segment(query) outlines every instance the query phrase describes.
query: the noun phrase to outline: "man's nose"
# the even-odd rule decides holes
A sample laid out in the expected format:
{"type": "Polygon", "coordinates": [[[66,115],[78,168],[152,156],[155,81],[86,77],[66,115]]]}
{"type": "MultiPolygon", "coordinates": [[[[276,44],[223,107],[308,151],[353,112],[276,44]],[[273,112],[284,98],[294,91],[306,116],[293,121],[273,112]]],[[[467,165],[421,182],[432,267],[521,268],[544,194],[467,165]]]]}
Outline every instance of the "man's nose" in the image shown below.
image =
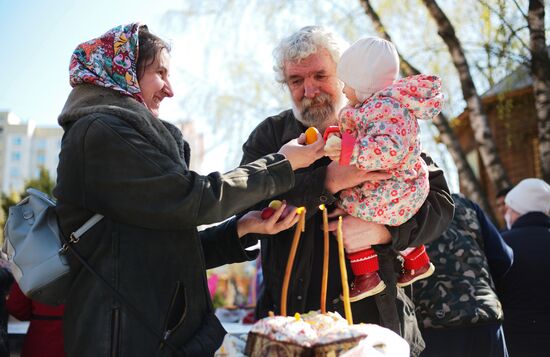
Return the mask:
{"type": "Polygon", "coordinates": [[[317,84],[314,80],[310,79],[306,79],[304,82],[304,96],[308,98],[314,98],[319,92],[319,88],[317,84]]]}

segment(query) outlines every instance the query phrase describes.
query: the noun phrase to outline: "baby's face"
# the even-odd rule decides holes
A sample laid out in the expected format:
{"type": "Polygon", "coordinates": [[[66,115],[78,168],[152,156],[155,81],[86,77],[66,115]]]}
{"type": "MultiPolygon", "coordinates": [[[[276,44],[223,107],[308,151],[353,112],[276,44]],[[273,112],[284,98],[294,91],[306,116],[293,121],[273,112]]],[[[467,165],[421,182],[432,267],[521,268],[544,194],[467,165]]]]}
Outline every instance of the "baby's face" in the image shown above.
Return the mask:
{"type": "Polygon", "coordinates": [[[358,100],[354,89],[350,87],[346,84],[345,83],[342,91],[348,100],[350,105],[353,106],[359,104],[359,100],[358,100]]]}

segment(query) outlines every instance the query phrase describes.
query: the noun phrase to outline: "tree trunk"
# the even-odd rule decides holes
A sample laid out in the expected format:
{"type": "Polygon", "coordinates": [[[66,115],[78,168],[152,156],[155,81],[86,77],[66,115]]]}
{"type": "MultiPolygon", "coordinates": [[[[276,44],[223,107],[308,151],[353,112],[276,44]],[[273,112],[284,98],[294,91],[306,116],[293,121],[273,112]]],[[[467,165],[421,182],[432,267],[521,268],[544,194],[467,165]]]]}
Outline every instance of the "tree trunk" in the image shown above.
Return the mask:
{"type": "Polygon", "coordinates": [[[483,107],[481,99],[477,93],[462,46],[455,33],[453,26],[445,14],[434,0],[422,0],[436,23],[438,28],[438,33],[447,46],[449,50],[452,60],[458,72],[464,99],[469,110],[469,117],[474,136],[489,178],[493,183],[497,191],[510,185],[509,180],[500,160],[499,155],[494,142],[488,120],[483,107]]]}
{"type": "Polygon", "coordinates": [[[530,33],[530,48],[532,57],[531,62],[531,71],[533,79],[533,85],[538,126],[539,145],[542,174],[543,178],[546,182],[550,182],[550,61],[546,47],[545,30],[544,26],[545,22],[545,12],[543,0],[530,0],[527,20],[530,33]]]}
{"type": "MultiPolygon", "coordinates": [[[[446,146],[457,167],[460,182],[465,191],[464,193],[471,199],[480,205],[480,206],[489,216],[495,217],[486,195],[467,160],[464,152],[460,146],[459,141],[455,133],[450,126],[448,118],[442,113],[441,113],[433,119],[434,124],[438,129],[442,141],[446,146]]],[[[371,5],[369,0],[360,0],[360,3],[371,20],[380,36],[393,43],[390,36],[385,29],[378,15],[371,5]]],[[[400,68],[403,75],[408,76],[419,74],[421,72],[403,58],[400,52],[398,51],[400,62],[400,68]]]]}

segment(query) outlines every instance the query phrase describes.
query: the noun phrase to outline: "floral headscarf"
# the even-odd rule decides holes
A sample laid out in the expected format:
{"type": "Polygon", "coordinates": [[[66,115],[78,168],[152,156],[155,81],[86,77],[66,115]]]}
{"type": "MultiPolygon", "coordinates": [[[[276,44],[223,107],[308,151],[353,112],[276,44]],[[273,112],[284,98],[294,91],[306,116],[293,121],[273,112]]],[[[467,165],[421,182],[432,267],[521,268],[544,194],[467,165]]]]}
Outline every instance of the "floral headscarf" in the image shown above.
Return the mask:
{"type": "Polygon", "coordinates": [[[120,25],[110,30],[100,37],[80,44],[73,53],[70,64],[70,86],[86,83],[108,88],[132,97],[144,104],[137,76],[138,38],[139,22],[126,25],[120,25]]]}

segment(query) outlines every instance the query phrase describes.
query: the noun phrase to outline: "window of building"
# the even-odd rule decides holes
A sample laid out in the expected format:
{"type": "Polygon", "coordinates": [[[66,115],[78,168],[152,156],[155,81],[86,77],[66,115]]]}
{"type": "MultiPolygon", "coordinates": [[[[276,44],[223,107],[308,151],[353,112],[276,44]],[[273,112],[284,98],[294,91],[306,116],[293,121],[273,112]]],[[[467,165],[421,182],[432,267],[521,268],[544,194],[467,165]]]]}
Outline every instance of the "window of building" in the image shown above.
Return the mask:
{"type": "Polygon", "coordinates": [[[10,176],[16,178],[14,177],[19,177],[20,175],[20,171],[19,167],[14,166],[10,168],[10,176]]]}
{"type": "Polygon", "coordinates": [[[20,161],[21,159],[21,152],[17,151],[15,151],[11,153],[11,160],[14,161],[20,161]]]}
{"type": "Polygon", "coordinates": [[[22,143],[22,138],[20,136],[17,136],[13,137],[12,141],[13,145],[21,145],[22,143]]]}
{"type": "Polygon", "coordinates": [[[37,158],[37,164],[42,165],[44,165],[46,161],[46,158],[44,153],[42,152],[43,153],[38,153],[37,158]]]}
{"type": "Polygon", "coordinates": [[[46,147],[46,140],[42,138],[41,139],[37,139],[35,144],[37,149],[45,149],[46,147]]]}

